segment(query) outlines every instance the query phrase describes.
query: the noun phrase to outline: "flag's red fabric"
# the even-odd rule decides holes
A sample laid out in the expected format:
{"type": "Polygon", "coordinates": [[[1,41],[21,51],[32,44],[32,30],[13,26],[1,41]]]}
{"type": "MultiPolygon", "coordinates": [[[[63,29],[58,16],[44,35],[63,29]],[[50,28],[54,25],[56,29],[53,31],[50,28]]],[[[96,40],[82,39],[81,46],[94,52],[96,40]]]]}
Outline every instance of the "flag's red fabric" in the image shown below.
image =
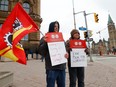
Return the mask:
{"type": "Polygon", "coordinates": [[[27,34],[31,32],[35,32],[38,31],[38,27],[37,26],[34,22],[30,17],[21,6],[19,3],[17,3],[12,11],[6,20],[2,27],[2,29],[6,29],[5,30],[1,32],[5,33],[9,30],[14,34],[13,37],[13,45],[15,45],[19,42],[21,38],[25,36],[27,34]]]}
{"type": "Polygon", "coordinates": [[[20,44],[13,46],[13,52],[18,59],[17,62],[24,64],[26,64],[26,57],[24,49],[20,46],[22,45],[20,44]]]}
{"type": "MultiPolygon", "coordinates": [[[[17,3],[12,11],[9,15],[8,17],[2,26],[0,32],[0,55],[7,57],[8,57],[10,56],[8,55],[13,56],[13,60],[24,64],[26,60],[25,57],[26,59],[25,54],[23,48],[20,46],[18,46],[20,40],[27,34],[32,33],[30,32],[35,32],[39,30],[37,26],[34,22],[25,11],[21,6],[20,3],[17,3]]],[[[11,56],[10,58],[12,59],[11,56]]]]}

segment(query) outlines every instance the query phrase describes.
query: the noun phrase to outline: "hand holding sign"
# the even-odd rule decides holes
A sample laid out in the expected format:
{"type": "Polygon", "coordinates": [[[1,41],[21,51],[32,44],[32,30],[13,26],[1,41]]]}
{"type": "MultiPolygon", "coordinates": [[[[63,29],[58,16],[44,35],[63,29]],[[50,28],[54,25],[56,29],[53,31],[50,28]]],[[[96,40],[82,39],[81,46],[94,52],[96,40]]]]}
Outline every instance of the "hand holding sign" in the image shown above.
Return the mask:
{"type": "Polygon", "coordinates": [[[83,67],[87,66],[87,59],[85,51],[86,45],[86,44],[85,40],[70,40],[70,48],[72,48],[71,55],[71,67],[83,67]]]}
{"type": "Polygon", "coordinates": [[[53,66],[65,63],[67,62],[67,59],[65,58],[68,58],[68,54],[66,52],[64,41],[62,34],[63,33],[56,32],[58,33],[54,32],[56,33],[48,33],[44,36],[48,37],[46,39],[47,42],[50,55],[52,66],[53,66]]]}
{"type": "Polygon", "coordinates": [[[69,55],[66,51],[65,58],[69,58],[69,55]]]}

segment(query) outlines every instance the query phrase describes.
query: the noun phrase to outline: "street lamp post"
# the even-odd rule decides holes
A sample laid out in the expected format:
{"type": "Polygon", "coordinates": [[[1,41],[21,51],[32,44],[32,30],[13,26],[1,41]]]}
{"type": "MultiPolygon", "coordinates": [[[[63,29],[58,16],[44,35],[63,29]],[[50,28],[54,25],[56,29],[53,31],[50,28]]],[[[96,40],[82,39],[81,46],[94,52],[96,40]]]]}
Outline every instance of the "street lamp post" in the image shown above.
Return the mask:
{"type": "MultiPolygon", "coordinates": [[[[94,62],[93,61],[91,53],[91,49],[89,39],[89,35],[87,23],[87,19],[86,16],[89,15],[85,13],[87,12],[83,11],[85,19],[85,23],[88,35],[87,39],[89,51],[90,53],[90,62],[94,62]]],[[[90,14],[92,14],[91,12],[90,14]]]]}
{"type": "Polygon", "coordinates": [[[74,27],[76,30],[76,25],[75,14],[74,4],[74,0],[72,0],[73,9],[73,13],[74,23],[74,27]]]}
{"type": "MultiPolygon", "coordinates": [[[[86,16],[90,14],[95,14],[93,13],[88,13],[87,15],[85,11],[82,11],[75,13],[74,4],[74,0],[72,0],[73,7],[73,11],[74,23],[74,27],[76,30],[76,24],[75,15],[80,13],[84,13],[85,23],[88,35],[89,33],[88,30],[87,21],[86,16]]],[[[89,39],[89,35],[88,36],[87,39],[89,51],[90,51],[90,62],[94,62],[93,61],[91,53],[91,49],[89,39]]]]}

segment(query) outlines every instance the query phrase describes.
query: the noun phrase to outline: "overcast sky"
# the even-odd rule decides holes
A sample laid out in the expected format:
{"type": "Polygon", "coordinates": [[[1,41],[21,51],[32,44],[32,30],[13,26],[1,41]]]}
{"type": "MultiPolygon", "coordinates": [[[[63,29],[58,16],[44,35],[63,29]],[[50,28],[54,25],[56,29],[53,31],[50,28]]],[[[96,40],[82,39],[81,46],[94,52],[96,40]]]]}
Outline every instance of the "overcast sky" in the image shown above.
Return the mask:
{"type": "MultiPolygon", "coordinates": [[[[100,35],[95,33],[101,30],[101,39],[105,38],[105,40],[108,40],[109,35],[108,34],[107,25],[108,19],[108,15],[109,13],[111,17],[115,24],[116,20],[116,15],[115,8],[116,0],[73,0],[74,1],[74,5],[75,13],[80,12],[82,13],[80,13],[75,15],[76,23],[76,27],[77,29],[82,26],[85,27],[85,22],[83,12],[80,11],[86,11],[86,14],[90,13],[94,13],[94,12],[98,14],[99,19],[99,23],[95,23],[94,20],[94,16],[93,14],[87,15],[87,20],[88,30],[92,30],[93,32],[93,36],[90,38],[93,38],[95,42],[98,42],[100,38],[100,35]]],[[[48,29],[50,22],[58,20],[60,24],[60,32],[62,32],[65,40],[67,40],[70,36],[70,31],[75,28],[74,27],[73,11],[73,7],[72,0],[45,0],[41,0],[41,16],[43,19],[43,21],[41,25],[41,32],[43,32],[45,34],[48,30],[48,29]]],[[[84,39],[83,31],[80,31],[81,35],[81,39],[84,39]]]]}

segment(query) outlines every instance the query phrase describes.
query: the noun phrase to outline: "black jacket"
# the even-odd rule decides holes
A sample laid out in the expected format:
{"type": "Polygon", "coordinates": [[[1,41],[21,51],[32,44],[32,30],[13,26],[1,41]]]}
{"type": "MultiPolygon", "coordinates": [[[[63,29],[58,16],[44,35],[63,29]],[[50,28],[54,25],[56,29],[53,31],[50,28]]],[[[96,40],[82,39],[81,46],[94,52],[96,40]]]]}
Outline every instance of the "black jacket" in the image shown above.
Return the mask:
{"type": "Polygon", "coordinates": [[[39,54],[40,54],[45,57],[45,68],[48,70],[58,70],[56,69],[60,70],[64,70],[66,67],[66,63],[54,66],[52,66],[49,52],[47,42],[45,42],[42,38],[40,41],[39,50],[39,54]]]}
{"type": "MultiPolygon", "coordinates": [[[[66,67],[66,63],[54,66],[52,66],[50,56],[47,42],[45,42],[43,38],[40,40],[39,50],[39,54],[40,54],[45,57],[45,66],[46,70],[64,70],[66,67]]],[[[54,29],[55,22],[52,22],[49,27],[49,31],[47,32],[53,32],[53,27],[54,29]]]]}

